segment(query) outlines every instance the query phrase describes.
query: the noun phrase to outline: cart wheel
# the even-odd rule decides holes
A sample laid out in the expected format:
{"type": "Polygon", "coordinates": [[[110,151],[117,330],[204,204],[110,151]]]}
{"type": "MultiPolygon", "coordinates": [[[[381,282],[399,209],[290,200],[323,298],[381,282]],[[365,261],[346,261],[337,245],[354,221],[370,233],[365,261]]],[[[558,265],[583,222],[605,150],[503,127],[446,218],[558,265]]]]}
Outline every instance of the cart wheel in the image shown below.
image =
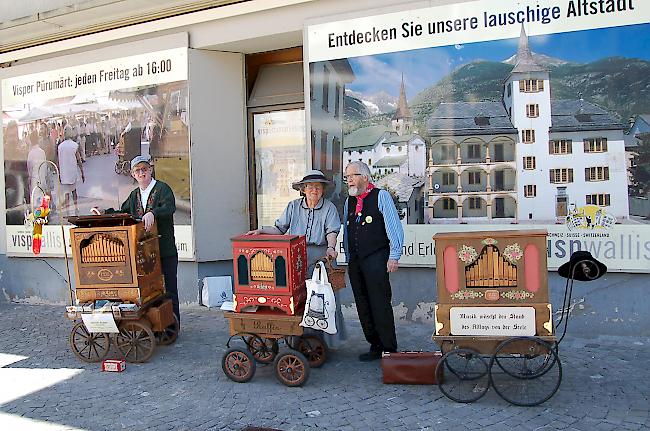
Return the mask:
{"type": "Polygon", "coordinates": [[[91,363],[103,360],[107,355],[110,349],[110,336],[106,333],[89,333],[83,322],[78,322],[73,327],[69,336],[69,342],[72,352],[82,361],[91,363]]]}
{"type": "Polygon", "coordinates": [[[120,162],[118,162],[120,161],[116,162],[115,167],[114,169],[116,174],[121,174],[122,172],[122,170],[120,162]]]}
{"type": "Polygon", "coordinates": [[[478,400],[487,393],[489,386],[488,365],[486,361],[479,353],[469,349],[455,349],[445,354],[440,360],[436,368],[436,378],[440,391],[448,398],[454,401],[462,403],[470,403],[478,400]]]}
{"type": "Polygon", "coordinates": [[[124,356],[126,361],[134,363],[138,363],[145,362],[151,358],[156,346],[156,338],[148,323],[140,321],[129,321],[119,324],[119,332],[115,338],[117,346],[124,356]]]}
{"type": "Polygon", "coordinates": [[[558,355],[554,346],[536,337],[517,337],[506,340],[499,345],[490,362],[489,373],[491,383],[497,393],[505,400],[514,405],[521,406],[536,406],[550,399],[558,391],[562,377],[562,366],[558,355]],[[518,349],[519,353],[509,353],[518,349]]]}
{"type": "Polygon", "coordinates": [[[256,336],[251,336],[244,339],[249,351],[257,362],[265,364],[269,364],[273,362],[279,350],[278,344],[275,339],[266,339],[256,336]]]}
{"type": "Polygon", "coordinates": [[[307,358],[310,368],[319,368],[326,362],[327,356],[327,346],[323,340],[316,336],[307,335],[300,338],[297,345],[297,350],[307,358]]]}
{"type": "Polygon", "coordinates": [[[125,161],[122,162],[121,169],[122,174],[127,176],[130,175],[130,162],[125,160],[125,161]]]}
{"type": "Polygon", "coordinates": [[[312,327],[315,323],[315,319],[311,316],[308,315],[304,317],[304,322],[307,326],[312,327]]]}
{"type": "Polygon", "coordinates": [[[241,383],[246,383],[252,379],[256,370],[256,364],[252,354],[248,351],[236,348],[229,348],[224,354],[222,358],[222,369],[225,375],[234,382],[241,383]]]}
{"type": "Polygon", "coordinates": [[[277,355],[274,361],[274,367],[276,378],[283,384],[290,387],[302,386],[308,379],[310,370],[309,363],[303,354],[297,351],[289,350],[285,350],[277,355]]]}
{"type": "Polygon", "coordinates": [[[176,340],[178,338],[180,326],[177,318],[174,314],[174,323],[163,330],[163,331],[155,333],[156,339],[156,343],[159,345],[165,346],[173,344],[176,340]]]}

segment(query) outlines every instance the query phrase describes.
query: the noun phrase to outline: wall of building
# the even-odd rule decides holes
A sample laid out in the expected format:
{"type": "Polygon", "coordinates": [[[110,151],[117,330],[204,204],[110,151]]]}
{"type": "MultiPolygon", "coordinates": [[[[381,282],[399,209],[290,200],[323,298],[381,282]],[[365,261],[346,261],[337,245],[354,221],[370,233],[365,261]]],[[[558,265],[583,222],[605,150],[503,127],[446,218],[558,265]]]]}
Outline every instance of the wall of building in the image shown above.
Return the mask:
{"type": "MultiPolygon", "coordinates": [[[[34,72],[38,69],[53,69],[161,49],[161,40],[154,37],[166,32],[187,32],[184,36],[193,52],[190,56],[192,171],[194,199],[196,257],[202,262],[182,262],[179,266],[179,295],[182,303],[196,302],[200,282],[205,276],[232,275],[228,237],[231,232],[246,230],[247,216],[245,144],[245,119],[242,57],[243,53],[268,51],[303,44],[303,28],[306,21],[336,15],[342,18],[463,2],[449,0],[411,2],[407,0],[321,0],[304,2],[260,12],[215,19],[209,21],[137,34],[122,30],[132,41],[124,48],[124,35],[83,47],[75,46],[64,52],[42,51],[39,58],[29,58],[8,69],[0,69],[0,77],[34,72]],[[224,151],[228,169],[220,169],[224,164],[219,152],[224,151]],[[47,57],[46,63],[32,63],[47,57]],[[215,209],[221,209],[219,216],[215,216],[215,209]]],[[[650,335],[650,312],[644,292],[648,278],[648,274],[611,274],[598,281],[576,285],[574,296],[577,302],[573,310],[574,317],[569,329],[572,333],[585,335],[606,334],[627,334],[650,335]]],[[[0,301],[25,301],[65,303],[69,297],[64,259],[11,258],[4,255],[4,216],[0,218],[0,301]]],[[[435,270],[430,268],[402,268],[392,276],[395,311],[397,319],[431,322],[435,291],[435,270]]],[[[555,308],[559,307],[563,294],[563,279],[551,273],[549,283],[555,308]]],[[[341,300],[348,307],[354,301],[349,287],[341,292],[341,300]]],[[[548,172],[535,172],[531,181],[520,181],[520,185],[537,182],[532,179],[548,180],[548,172]]],[[[0,208],[4,208],[4,194],[0,194],[0,208]]],[[[549,192],[538,189],[538,195],[549,192]]]]}
{"type": "MultiPolygon", "coordinates": [[[[631,335],[646,336],[650,335],[650,310],[647,306],[647,297],[646,293],[647,275],[611,273],[595,281],[589,282],[575,282],[570,309],[571,313],[567,332],[572,335],[594,337],[601,334],[612,335],[631,335]]],[[[393,307],[396,320],[421,322],[430,325],[433,333],[434,321],[434,304],[437,299],[435,282],[436,270],[430,269],[403,268],[391,275],[391,283],[393,287],[393,307]]],[[[553,271],[549,276],[549,292],[556,323],[560,315],[563,303],[566,280],[553,271]]],[[[339,292],[347,312],[355,313],[354,307],[347,305],[353,302],[353,295],[349,287],[339,292]]]]}

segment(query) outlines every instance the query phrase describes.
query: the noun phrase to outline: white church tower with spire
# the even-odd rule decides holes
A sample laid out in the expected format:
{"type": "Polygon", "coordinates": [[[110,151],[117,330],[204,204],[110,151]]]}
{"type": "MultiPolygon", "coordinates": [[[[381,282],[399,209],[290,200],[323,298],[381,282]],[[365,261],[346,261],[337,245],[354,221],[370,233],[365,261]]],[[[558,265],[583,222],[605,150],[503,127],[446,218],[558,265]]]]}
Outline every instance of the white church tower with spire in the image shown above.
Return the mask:
{"type": "Polygon", "coordinates": [[[555,208],[549,204],[549,198],[557,192],[548,182],[548,167],[545,162],[548,158],[549,130],[552,124],[551,109],[550,78],[548,70],[536,63],[529,48],[528,38],[522,26],[514,67],[505,81],[503,96],[504,105],[513,125],[518,131],[518,138],[516,148],[518,219],[542,219],[551,220],[555,218],[555,208]]]}
{"type": "Polygon", "coordinates": [[[418,132],[413,130],[413,117],[408,106],[405,90],[403,74],[402,75],[399,98],[398,101],[397,108],[391,122],[392,130],[396,132],[400,136],[418,132]]]}

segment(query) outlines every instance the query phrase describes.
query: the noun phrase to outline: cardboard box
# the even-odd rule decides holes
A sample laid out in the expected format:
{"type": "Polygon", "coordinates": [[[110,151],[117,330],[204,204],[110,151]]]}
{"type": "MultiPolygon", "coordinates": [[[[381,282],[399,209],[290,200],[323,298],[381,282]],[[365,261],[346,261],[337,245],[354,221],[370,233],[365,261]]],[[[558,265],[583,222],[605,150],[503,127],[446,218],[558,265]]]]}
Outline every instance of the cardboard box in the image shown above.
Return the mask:
{"type": "Polygon", "coordinates": [[[121,372],[125,370],[126,364],[125,360],[111,359],[107,359],[102,362],[102,371],[111,372],[121,372]]]}

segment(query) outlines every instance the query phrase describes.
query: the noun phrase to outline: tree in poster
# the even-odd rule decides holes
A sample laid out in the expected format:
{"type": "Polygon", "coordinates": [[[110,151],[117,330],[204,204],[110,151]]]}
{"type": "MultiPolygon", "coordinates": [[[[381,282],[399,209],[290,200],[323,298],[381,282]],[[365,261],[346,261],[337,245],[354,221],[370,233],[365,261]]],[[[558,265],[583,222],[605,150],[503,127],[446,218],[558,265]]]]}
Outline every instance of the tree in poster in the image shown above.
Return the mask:
{"type": "Polygon", "coordinates": [[[650,133],[644,133],[637,135],[640,139],[639,145],[635,150],[635,164],[630,170],[632,177],[632,183],[630,189],[636,196],[645,196],[650,194],[650,133]]]}

